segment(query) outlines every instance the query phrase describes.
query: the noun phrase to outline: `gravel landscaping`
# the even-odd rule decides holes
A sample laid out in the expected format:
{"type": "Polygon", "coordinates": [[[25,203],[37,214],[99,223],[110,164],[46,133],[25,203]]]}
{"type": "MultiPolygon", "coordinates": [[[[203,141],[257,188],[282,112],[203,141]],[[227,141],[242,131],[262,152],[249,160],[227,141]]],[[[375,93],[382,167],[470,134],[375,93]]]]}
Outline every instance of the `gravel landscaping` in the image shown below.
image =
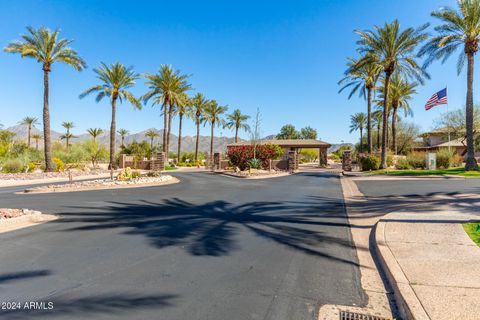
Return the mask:
{"type": "Polygon", "coordinates": [[[25,193],[46,192],[67,192],[100,189],[144,186],[159,185],[178,182],[179,180],[169,175],[162,175],[153,177],[143,176],[128,180],[112,180],[108,178],[84,181],[78,181],[70,183],[60,184],[53,184],[46,186],[36,187],[24,190],[25,193]]]}
{"type": "Polygon", "coordinates": [[[32,210],[26,209],[20,209],[4,208],[0,208],[0,220],[4,220],[28,215],[38,215],[42,213],[39,211],[32,210]]]}
{"type": "MultiPolygon", "coordinates": [[[[21,173],[0,173],[0,180],[35,180],[39,179],[60,178],[68,178],[69,174],[68,170],[63,172],[43,172],[21,173]]],[[[70,172],[72,177],[78,177],[88,175],[99,175],[111,172],[108,170],[91,170],[93,171],[87,170],[84,171],[80,170],[71,170],[70,172]]]]}

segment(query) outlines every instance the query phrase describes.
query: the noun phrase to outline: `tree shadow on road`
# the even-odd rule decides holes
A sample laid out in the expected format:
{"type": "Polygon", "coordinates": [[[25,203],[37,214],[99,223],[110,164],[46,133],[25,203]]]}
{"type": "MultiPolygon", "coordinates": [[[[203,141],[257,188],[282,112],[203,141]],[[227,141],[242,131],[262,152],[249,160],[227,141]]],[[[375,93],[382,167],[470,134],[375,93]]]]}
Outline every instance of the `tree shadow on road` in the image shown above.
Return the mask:
{"type": "Polygon", "coordinates": [[[33,278],[37,277],[46,276],[50,275],[52,273],[48,270],[35,270],[31,271],[23,271],[8,273],[0,274],[0,285],[2,285],[6,283],[20,280],[33,278]]]}
{"type": "MultiPolygon", "coordinates": [[[[12,310],[0,313],[0,318],[11,319],[25,319],[40,318],[51,319],[59,317],[66,319],[88,319],[103,314],[108,315],[113,319],[119,316],[125,316],[129,312],[134,312],[140,309],[144,311],[149,308],[154,309],[158,309],[173,306],[173,300],[178,296],[169,294],[159,295],[114,294],[110,295],[97,295],[75,299],[67,299],[61,298],[57,299],[53,297],[42,299],[46,308],[42,310],[34,309],[12,310]],[[53,302],[53,308],[48,310],[48,302],[53,302]]],[[[136,314],[132,314],[133,320],[136,314]]]]}
{"type": "Polygon", "coordinates": [[[160,248],[171,246],[184,247],[186,251],[195,256],[219,256],[228,255],[233,250],[239,249],[235,237],[239,231],[247,230],[262,238],[305,253],[352,265],[358,266],[353,245],[351,241],[342,201],[338,199],[328,198],[301,203],[289,202],[254,202],[235,204],[220,200],[197,204],[174,198],[155,203],[147,201],[135,203],[110,202],[110,206],[102,208],[84,207],[75,207],[76,211],[81,209],[82,214],[74,213],[63,214],[59,222],[69,224],[65,232],[125,228],[124,234],[142,235],[148,238],[153,246],[160,248]]]}

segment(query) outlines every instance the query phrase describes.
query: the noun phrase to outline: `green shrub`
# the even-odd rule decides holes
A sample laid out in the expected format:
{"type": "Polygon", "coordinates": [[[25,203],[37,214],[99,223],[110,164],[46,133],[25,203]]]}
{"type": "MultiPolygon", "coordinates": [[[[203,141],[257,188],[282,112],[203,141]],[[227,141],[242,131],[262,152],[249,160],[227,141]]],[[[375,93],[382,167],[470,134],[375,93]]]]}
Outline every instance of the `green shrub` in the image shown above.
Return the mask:
{"type": "Polygon", "coordinates": [[[395,167],[400,170],[405,170],[412,169],[412,168],[407,159],[399,158],[401,159],[398,159],[396,164],[395,167]]]}
{"type": "Polygon", "coordinates": [[[406,156],[406,159],[411,168],[416,169],[424,169],[426,166],[426,156],[424,152],[412,152],[406,156]]]}
{"type": "Polygon", "coordinates": [[[61,159],[54,157],[53,160],[55,166],[55,170],[58,172],[63,172],[65,167],[65,165],[63,161],[61,159]]]}
{"type": "Polygon", "coordinates": [[[262,161],[260,159],[256,158],[253,158],[248,161],[248,165],[250,169],[261,169],[262,167],[262,161]]]}
{"type": "Polygon", "coordinates": [[[23,172],[24,168],[24,167],[22,163],[19,159],[9,159],[3,164],[2,168],[2,172],[7,173],[18,173],[23,172]]]}
{"type": "Polygon", "coordinates": [[[452,166],[453,160],[453,156],[454,156],[453,152],[448,150],[449,149],[441,149],[437,151],[436,155],[436,159],[437,167],[445,169],[447,169],[452,166]]]}
{"type": "Polygon", "coordinates": [[[140,171],[132,171],[131,174],[131,179],[135,179],[141,177],[141,175],[140,171]]]}
{"type": "Polygon", "coordinates": [[[378,170],[380,166],[380,160],[378,157],[371,155],[367,156],[365,156],[360,158],[360,162],[362,170],[363,171],[365,171],[378,170]]]}
{"type": "Polygon", "coordinates": [[[387,160],[386,158],[387,165],[388,167],[392,167],[394,165],[393,156],[392,154],[387,154],[387,160]]]}
{"type": "Polygon", "coordinates": [[[33,162],[29,162],[28,167],[28,172],[33,172],[36,168],[36,164],[33,162]]]}

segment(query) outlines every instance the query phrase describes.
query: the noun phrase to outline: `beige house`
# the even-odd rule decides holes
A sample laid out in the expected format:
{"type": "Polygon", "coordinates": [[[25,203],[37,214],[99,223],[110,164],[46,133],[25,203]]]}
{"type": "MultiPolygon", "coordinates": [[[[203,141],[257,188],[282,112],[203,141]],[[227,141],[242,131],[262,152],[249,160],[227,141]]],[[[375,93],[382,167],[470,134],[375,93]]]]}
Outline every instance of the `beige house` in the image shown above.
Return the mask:
{"type": "Polygon", "coordinates": [[[427,152],[432,151],[436,151],[442,148],[450,148],[455,151],[455,153],[459,155],[464,156],[466,152],[466,139],[462,137],[463,138],[452,139],[449,143],[448,138],[448,128],[440,128],[438,129],[420,134],[419,137],[422,138],[422,144],[414,148],[414,151],[423,151],[427,152]]]}

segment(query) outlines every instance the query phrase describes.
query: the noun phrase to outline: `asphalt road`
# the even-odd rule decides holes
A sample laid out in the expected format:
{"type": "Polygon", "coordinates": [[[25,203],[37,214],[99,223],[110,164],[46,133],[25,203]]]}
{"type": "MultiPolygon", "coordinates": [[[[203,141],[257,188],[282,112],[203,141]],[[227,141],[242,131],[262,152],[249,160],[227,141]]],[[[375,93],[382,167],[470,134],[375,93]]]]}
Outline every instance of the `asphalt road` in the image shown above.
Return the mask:
{"type": "Polygon", "coordinates": [[[359,191],[367,197],[368,201],[358,204],[358,209],[363,210],[366,215],[377,215],[381,216],[391,212],[419,212],[423,213],[430,212],[434,213],[441,206],[447,206],[457,212],[476,213],[480,213],[480,209],[478,197],[464,197],[465,194],[474,195],[480,194],[480,179],[434,179],[423,178],[416,180],[362,180],[356,181],[359,191]]]}
{"type": "Polygon", "coordinates": [[[62,215],[60,220],[0,235],[0,302],[20,302],[22,308],[30,301],[53,303],[52,310],[0,311],[0,317],[11,319],[33,318],[56,319],[257,319],[315,319],[319,307],[324,304],[364,305],[365,298],[360,286],[358,265],[345,215],[340,184],[337,176],[327,173],[306,173],[266,180],[243,180],[206,173],[175,173],[182,183],[169,186],[70,193],[25,195],[12,194],[18,187],[0,189],[0,207],[26,207],[62,215]]]}

